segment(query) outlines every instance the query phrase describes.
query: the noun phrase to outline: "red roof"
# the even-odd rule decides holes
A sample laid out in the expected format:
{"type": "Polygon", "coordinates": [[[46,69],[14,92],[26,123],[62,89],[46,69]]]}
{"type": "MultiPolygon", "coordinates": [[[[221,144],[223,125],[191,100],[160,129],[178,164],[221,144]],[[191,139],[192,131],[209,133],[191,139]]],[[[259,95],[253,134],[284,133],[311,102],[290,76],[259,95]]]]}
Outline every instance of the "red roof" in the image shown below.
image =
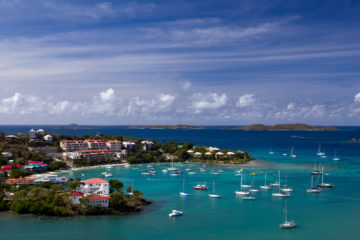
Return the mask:
{"type": "Polygon", "coordinates": [[[88,197],[87,198],[87,199],[94,200],[106,200],[110,198],[107,196],[90,196],[88,197]]]}
{"type": "Polygon", "coordinates": [[[2,170],[6,171],[10,171],[12,168],[12,166],[10,165],[4,165],[0,168],[2,168],[2,170]]]}
{"type": "Polygon", "coordinates": [[[78,197],[83,196],[83,193],[79,192],[75,192],[70,195],[73,197],[78,197]]]}
{"type": "Polygon", "coordinates": [[[92,179],[88,179],[82,182],[87,184],[90,183],[108,183],[108,181],[104,179],[98,178],[90,178],[92,179]]]}

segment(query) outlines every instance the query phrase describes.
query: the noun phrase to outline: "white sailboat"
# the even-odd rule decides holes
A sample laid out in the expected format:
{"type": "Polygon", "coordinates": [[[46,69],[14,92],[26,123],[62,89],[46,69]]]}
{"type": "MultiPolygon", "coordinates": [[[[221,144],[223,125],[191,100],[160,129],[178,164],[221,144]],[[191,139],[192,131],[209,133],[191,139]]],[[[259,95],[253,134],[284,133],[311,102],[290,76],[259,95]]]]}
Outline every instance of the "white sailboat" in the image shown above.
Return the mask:
{"type": "Polygon", "coordinates": [[[313,179],[314,176],[312,174],[311,179],[311,187],[306,190],[308,193],[320,193],[321,191],[321,189],[319,188],[314,188],[313,179]]]}
{"type": "Polygon", "coordinates": [[[334,155],[333,161],[339,161],[340,159],[341,158],[337,157],[337,150],[335,150],[335,157],[334,155]]]}
{"type": "Polygon", "coordinates": [[[287,178],[286,176],[285,180],[286,178],[285,183],[283,186],[283,188],[281,188],[281,191],[284,192],[293,192],[293,188],[292,187],[288,187],[287,184],[287,178]]]}
{"type": "Polygon", "coordinates": [[[180,196],[187,196],[191,195],[187,192],[185,192],[185,177],[183,180],[183,188],[181,193],[180,191],[180,196]]]}
{"type": "MultiPolygon", "coordinates": [[[[248,185],[250,184],[242,184],[242,187],[245,188],[251,188],[254,186],[252,184],[248,185]]],[[[246,181],[246,174],[245,176],[245,180],[243,181],[246,181]]]]}
{"type": "Polygon", "coordinates": [[[177,171],[180,169],[175,167],[174,168],[174,163],[172,159],[172,166],[166,170],[171,171],[177,171]]]}
{"type": "Polygon", "coordinates": [[[242,189],[244,188],[241,186],[243,186],[242,182],[243,180],[243,176],[241,175],[240,190],[241,191],[235,191],[235,194],[238,195],[248,195],[251,194],[247,191],[242,189]]]}
{"type": "Polygon", "coordinates": [[[176,210],[172,210],[173,211],[169,214],[169,218],[170,217],[180,216],[184,214],[182,213],[184,212],[176,210]]]}
{"type": "Polygon", "coordinates": [[[280,224],[280,228],[284,229],[288,229],[296,227],[296,222],[294,221],[288,221],[288,216],[287,218],[288,213],[287,208],[287,199],[285,199],[284,217],[284,222],[280,224]]]}
{"type": "Polygon", "coordinates": [[[276,182],[270,184],[270,186],[275,187],[280,187],[280,171],[279,169],[278,178],[279,180],[276,182]]]}
{"type": "Polygon", "coordinates": [[[215,181],[213,181],[213,193],[212,194],[208,194],[209,197],[212,198],[221,198],[221,195],[220,194],[216,194],[215,191],[215,181]]]}
{"type": "Polygon", "coordinates": [[[269,154],[271,155],[275,154],[274,153],[272,149],[272,147],[270,147],[270,149],[269,154]]]}
{"type": "Polygon", "coordinates": [[[255,196],[250,195],[242,197],[242,200],[254,200],[257,198],[253,197],[255,196]]]}
{"type": "Polygon", "coordinates": [[[265,182],[263,186],[260,186],[261,189],[265,190],[269,190],[272,188],[269,184],[268,186],[266,180],[267,182],[267,172],[265,172],[265,182]]]}
{"type": "Polygon", "coordinates": [[[317,154],[315,155],[320,156],[324,156],[325,154],[325,152],[322,152],[321,149],[321,145],[320,143],[318,147],[317,154]]]}
{"type": "Polygon", "coordinates": [[[297,157],[294,153],[294,147],[292,146],[290,153],[290,157],[292,158],[296,158],[297,157]]]}
{"type": "Polygon", "coordinates": [[[314,169],[311,174],[314,175],[321,175],[322,173],[320,170],[320,163],[319,165],[319,169],[317,169],[316,160],[317,160],[315,157],[314,169]]]}
{"type": "Polygon", "coordinates": [[[279,183],[278,188],[278,192],[276,192],[272,193],[272,196],[277,197],[290,197],[290,194],[288,193],[281,192],[281,178],[280,171],[279,169],[279,174],[278,185],[279,183]]]}

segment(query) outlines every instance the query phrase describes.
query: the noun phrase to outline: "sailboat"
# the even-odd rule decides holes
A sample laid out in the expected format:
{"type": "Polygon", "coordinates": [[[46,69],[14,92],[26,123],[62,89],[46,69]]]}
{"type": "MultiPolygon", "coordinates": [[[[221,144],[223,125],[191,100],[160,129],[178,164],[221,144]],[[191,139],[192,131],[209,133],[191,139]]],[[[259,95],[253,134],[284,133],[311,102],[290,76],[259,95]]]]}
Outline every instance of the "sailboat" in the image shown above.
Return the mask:
{"type": "Polygon", "coordinates": [[[215,181],[213,181],[213,193],[212,194],[208,194],[209,197],[212,198],[221,198],[221,195],[220,194],[216,194],[215,191],[215,181]]]}
{"type": "Polygon", "coordinates": [[[281,184],[281,180],[280,169],[279,171],[279,175],[278,184],[279,182],[278,188],[278,192],[276,192],[272,193],[272,196],[277,197],[290,197],[290,194],[289,193],[285,193],[281,192],[281,186],[280,188],[281,184]]]}
{"type": "Polygon", "coordinates": [[[284,217],[284,222],[280,224],[280,228],[285,229],[293,228],[296,227],[296,222],[294,221],[288,221],[287,216],[288,213],[287,208],[287,199],[285,199],[284,217]]]}
{"type": "Polygon", "coordinates": [[[242,185],[243,180],[243,176],[241,175],[240,190],[241,191],[235,191],[235,194],[238,195],[248,195],[251,193],[247,192],[249,191],[243,190],[243,183],[242,185]]]}
{"type": "Polygon", "coordinates": [[[325,152],[322,152],[321,149],[321,145],[320,143],[318,147],[317,154],[315,155],[320,156],[324,156],[325,154],[325,152]]]}
{"type": "Polygon", "coordinates": [[[172,166],[166,170],[171,171],[178,171],[179,169],[175,167],[174,168],[174,163],[172,159],[172,166]]]}
{"type": "Polygon", "coordinates": [[[193,186],[193,189],[196,190],[208,190],[208,188],[206,184],[207,183],[203,184],[198,184],[195,186],[193,186]]]}
{"type": "Polygon", "coordinates": [[[320,170],[320,164],[319,166],[319,170],[316,169],[316,159],[315,157],[314,169],[311,174],[314,175],[321,175],[322,173],[320,170]]]}
{"type": "Polygon", "coordinates": [[[266,181],[267,179],[267,172],[265,172],[265,182],[263,186],[260,186],[261,189],[265,190],[269,190],[272,188],[269,184],[268,186],[266,181]]]}
{"type": "Polygon", "coordinates": [[[269,154],[271,155],[275,154],[274,153],[272,149],[272,147],[270,147],[270,149],[269,154]]]}
{"type": "Polygon", "coordinates": [[[282,189],[281,187],[281,191],[284,192],[293,192],[293,188],[292,187],[288,187],[287,184],[287,178],[286,176],[285,180],[286,178],[284,186],[283,187],[282,189]]]}
{"type": "Polygon", "coordinates": [[[242,197],[242,200],[254,200],[257,198],[253,197],[255,196],[250,195],[242,197]]]}
{"type": "Polygon", "coordinates": [[[255,188],[254,189],[254,185],[255,177],[253,177],[252,184],[251,182],[252,188],[248,190],[250,191],[248,192],[255,193],[259,192],[259,189],[255,188]]]}
{"type": "Polygon", "coordinates": [[[181,193],[180,191],[180,196],[187,196],[191,195],[187,192],[185,192],[185,177],[183,180],[183,188],[181,193]]]}
{"type": "Polygon", "coordinates": [[[279,179],[279,181],[277,182],[271,183],[270,186],[275,187],[280,187],[280,169],[279,171],[279,175],[278,173],[279,179]]]}
{"type": "Polygon", "coordinates": [[[320,193],[321,191],[321,189],[319,188],[314,188],[313,179],[314,176],[312,174],[311,179],[311,187],[306,190],[308,193],[320,193]]]}
{"type": "Polygon", "coordinates": [[[333,159],[335,161],[339,161],[340,159],[341,158],[337,157],[337,150],[335,150],[335,155],[333,159]]]}
{"type": "Polygon", "coordinates": [[[130,196],[133,196],[133,192],[134,180],[132,180],[131,191],[131,192],[126,193],[130,196]]]}
{"type": "Polygon", "coordinates": [[[317,184],[318,187],[323,188],[333,188],[334,186],[332,184],[328,183],[324,183],[324,175],[323,166],[322,169],[322,175],[321,173],[322,180],[321,184],[317,184]]]}
{"type": "Polygon", "coordinates": [[[290,153],[290,157],[292,158],[296,158],[297,157],[294,153],[294,147],[292,146],[290,153]]]}
{"type": "MultiPolygon", "coordinates": [[[[251,183],[250,185],[248,184],[242,184],[242,187],[245,188],[252,188],[253,187],[251,183]]],[[[245,176],[245,181],[246,179],[246,174],[245,176]]],[[[241,175],[241,177],[242,177],[242,176],[241,175]]]]}

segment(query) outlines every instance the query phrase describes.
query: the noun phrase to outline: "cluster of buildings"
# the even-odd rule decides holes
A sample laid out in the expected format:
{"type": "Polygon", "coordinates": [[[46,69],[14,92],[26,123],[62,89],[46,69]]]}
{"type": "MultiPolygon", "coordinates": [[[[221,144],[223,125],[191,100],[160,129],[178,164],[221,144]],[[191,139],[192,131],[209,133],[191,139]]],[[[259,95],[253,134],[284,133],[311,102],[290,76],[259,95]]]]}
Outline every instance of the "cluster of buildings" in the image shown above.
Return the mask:
{"type": "Polygon", "coordinates": [[[47,142],[52,143],[53,141],[53,136],[49,135],[45,135],[45,131],[43,129],[39,129],[37,130],[31,129],[29,132],[29,141],[32,142],[39,142],[43,139],[47,142]]]}
{"type": "Polygon", "coordinates": [[[101,207],[105,207],[105,208],[109,207],[109,192],[110,186],[108,181],[104,179],[98,178],[92,178],[81,182],[81,184],[79,188],[77,188],[76,192],[72,193],[71,196],[71,200],[73,204],[80,204],[81,199],[88,205],[101,207]]]}
{"type": "MultiPolygon", "coordinates": [[[[28,161],[26,165],[16,164],[16,166],[14,166],[18,169],[29,170],[46,170],[48,166],[48,164],[38,161],[28,161]]],[[[2,171],[10,171],[15,167],[12,165],[2,165],[1,168],[2,171]]]]}
{"type": "Polygon", "coordinates": [[[34,184],[35,178],[27,177],[23,178],[22,177],[18,178],[10,178],[6,179],[5,183],[12,185],[21,185],[34,184]]]}
{"type": "MultiPolygon", "coordinates": [[[[207,152],[203,153],[199,152],[195,152],[192,150],[188,150],[187,153],[188,154],[193,157],[196,158],[200,158],[204,156],[204,157],[209,158],[212,156],[213,156],[213,152],[215,152],[214,155],[216,159],[220,159],[226,157],[230,157],[230,158],[235,156],[237,154],[235,153],[230,151],[225,153],[221,152],[218,148],[215,148],[209,147],[207,152]]],[[[241,155],[244,153],[241,151],[236,152],[241,155]]]]}
{"type": "MultiPolygon", "coordinates": [[[[135,150],[137,149],[136,143],[131,141],[125,141],[111,140],[107,141],[99,140],[88,139],[86,140],[63,140],[60,142],[60,146],[64,152],[64,157],[66,158],[75,159],[84,158],[88,160],[95,159],[99,159],[110,158],[114,157],[121,158],[127,157],[128,151],[135,150]]],[[[150,141],[142,141],[141,144],[143,150],[152,150],[155,146],[154,142],[150,141]]]]}

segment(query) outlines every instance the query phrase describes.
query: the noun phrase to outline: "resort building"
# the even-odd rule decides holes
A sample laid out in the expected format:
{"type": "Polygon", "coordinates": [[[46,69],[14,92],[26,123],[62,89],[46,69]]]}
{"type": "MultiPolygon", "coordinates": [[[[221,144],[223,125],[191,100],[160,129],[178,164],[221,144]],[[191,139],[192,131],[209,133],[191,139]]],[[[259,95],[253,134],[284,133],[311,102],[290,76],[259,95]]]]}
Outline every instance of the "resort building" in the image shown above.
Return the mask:
{"type": "Polygon", "coordinates": [[[107,141],[106,144],[107,148],[112,152],[120,152],[122,149],[122,142],[117,140],[109,140],[111,141],[107,141]]]}
{"type": "Polygon", "coordinates": [[[75,159],[84,158],[88,160],[95,159],[101,159],[108,158],[113,156],[113,154],[110,150],[106,149],[99,149],[97,150],[85,150],[77,151],[73,154],[72,158],[75,159]]]}
{"type": "Polygon", "coordinates": [[[36,131],[33,129],[32,128],[29,132],[29,139],[35,139],[36,137],[36,131]]]}
{"type": "Polygon", "coordinates": [[[124,149],[124,150],[119,151],[121,152],[116,152],[116,158],[127,158],[128,156],[128,151],[124,149]]]}
{"type": "Polygon", "coordinates": [[[198,152],[195,152],[193,155],[193,157],[198,158],[202,157],[202,153],[198,152]]]}
{"type": "Polygon", "coordinates": [[[149,150],[150,150],[154,149],[155,145],[154,142],[150,141],[141,141],[142,147],[142,148],[144,151],[149,150]]]}
{"type": "Polygon", "coordinates": [[[135,150],[136,148],[136,144],[134,142],[130,141],[125,141],[127,142],[123,142],[123,145],[125,149],[130,150],[135,150]]]}
{"type": "Polygon", "coordinates": [[[91,179],[90,179],[83,181],[81,185],[77,190],[77,192],[80,192],[84,194],[85,195],[109,195],[109,183],[107,180],[99,178],[93,178],[91,179]]]}
{"type": "Polygon", "coordinates": [[[85,203],[88,205],[96,207],[101,207],[108,208],[109,206],[109,196],[89,196],[85,198],[85,203]]]}
{"type": "Polygon", "coordinates": [[[18,138],[16,137],[18,136],[12,135],[6,135],[5,138],[6,141],[11,142],[16,142],[18,138]]]}
{"type": "Polygon", "coordinates": [[[106,143],[102,140],[85,140],[86,144],[87,143],[89,151],[90,150],[106,149],[107,148],[106,143]]]}
{"type": "Polygon", "coordinates": [[[217,152],[215,155],[216,158],[220,158],[224,157],[224,153],[220,152],[217,152]]]}
{"type": "Polygon", "coordinates": [[[2,152],[2,156],[8,158],[10,158],[14,155],[10,152],[2,152]]]}
{"type": "Polygon", "coordinates": [[[227,152],[226,155],[230,157],[236,156],[235,155],[235,153],[233,152],[227,152]]]}
{"type": "Polygon", "coordinates": [[[213,154],[210,152],[206,152],[205,155],[207,157],[209,157],[213,154]]]}
{"type": "Polygon", "coordinates": [[[187,153],[192,156],[193,156],[194,152],[193,150],[187,150],[187,153]]]}
{"type": "Polygon", "coordinates": [[[75,151],[88,150],[88,145],[86,141],[84,140],[62,140],[60,143],[60,147],[65,151],[71,152],[75,151]]]}
{"type": "Polygon", "coordinates": [[[42,129],[38,129],[36,132],[36,137],[38,137],[39,138],[44,136],[45,135],[45,131],[42,129]]]}
{"type": "Polygon", "coordinates": [[[80,199],[82,199],[84,194],[80,192],[75,192],[71,194],[71,200],[72,204],[80,204],[80,199]]]}
{"type": "Polygon", "coordinates": [[[19,185],[30,184],[34,184],[35,179],[34,178],[30,178],[30,177],[25,178],[19,177],[21,178],[12,178],[6,179],[6,183],[12,185],[19,185]]]}
{"type": "Polygon", "coordinates": [[[53,136],[49,135],[45,135],[47,136],[44,136],[44,140],[47,142],[52,143],[53,141],[53,136]]]}

